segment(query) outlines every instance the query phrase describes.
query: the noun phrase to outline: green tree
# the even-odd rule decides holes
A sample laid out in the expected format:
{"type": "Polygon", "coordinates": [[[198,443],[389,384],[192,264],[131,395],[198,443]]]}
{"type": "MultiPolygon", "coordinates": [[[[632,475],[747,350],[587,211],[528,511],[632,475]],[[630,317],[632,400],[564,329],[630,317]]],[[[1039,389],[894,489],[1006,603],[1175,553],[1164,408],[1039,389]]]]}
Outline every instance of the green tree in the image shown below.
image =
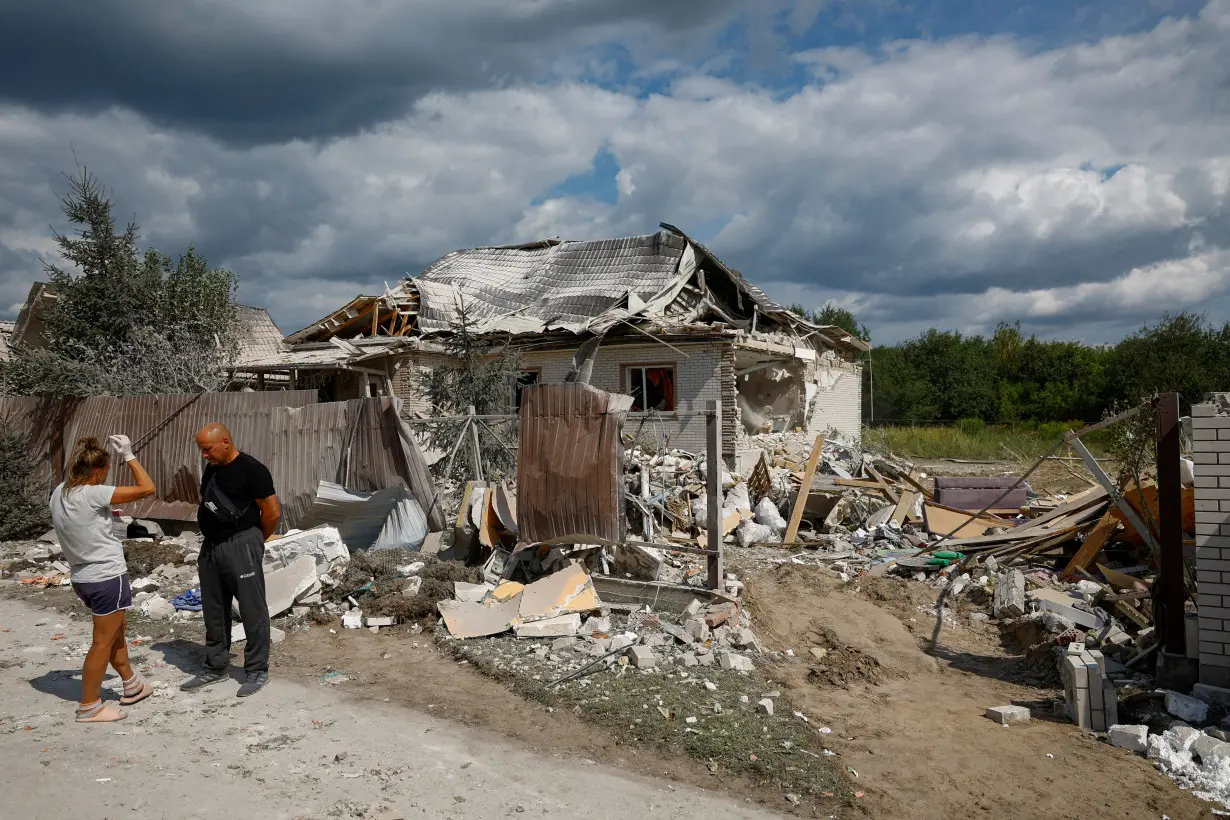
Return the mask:
{"type": "MultiPolygon", "coordinates": [[[[512,394],[521,366],[520,356],[510,346],[511,336],[495,344],[477,333],[468,305],[463,300],[458,303],[456,316],[450,323],[450,333],[441,340],[448,363],[425,370],[418,379],[420,389],[435,411],[444,416],[464,416],[472,406],[478,415],[507,413],[512,394]]],[[[445,453],[458,452],[450,475],[440,477],[462,481],[473,477],[470,464],[471,441],[458,442],[463,432],[471,437],[465,420],[448,419],[435,422],[427,427],[426,434],[431,447],[445,453]]],[[[479,441],[486,479],[512,476],[516,466],[515,458],[499,437],[494,425],[478,422],[479,441]]],[[[448,470],[448,457],[437,462],[437,470],[448,470]]]]}
{"type": "Polygon", "coordinates": [[[22,395],[58,396],[119,395],[204,392],[223,388],[238,347],[240,329],[234,273],[210,266],[192,247],[176,261],[154,249],[138,252],[139,231],[134,221],[117,233],[112,201],[97,179],[84,168],[69,178],[69,193],[59,199],[62,211],[75,229],[72,236],[57,233],[55,239],[65,266],[48,263],[44,267],[55,296],[45,312],[42,348],[19,350],[3,372],[5,390],[22,395]]]}

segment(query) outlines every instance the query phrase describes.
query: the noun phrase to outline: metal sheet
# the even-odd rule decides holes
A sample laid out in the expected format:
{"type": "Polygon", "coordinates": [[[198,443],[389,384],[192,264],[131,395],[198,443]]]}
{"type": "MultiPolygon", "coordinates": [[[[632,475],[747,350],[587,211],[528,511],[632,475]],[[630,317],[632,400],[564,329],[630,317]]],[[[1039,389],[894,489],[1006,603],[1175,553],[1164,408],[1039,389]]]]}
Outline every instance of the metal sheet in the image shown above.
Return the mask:
{"type": "Polygon", "coordinates": [[[607,393],[589,385],[567,383],[531,386],[522,391],[517,493],[518,519],[521,541],[535,543],[568,536],[577,536],[580,544],[586,535],[620,542],[624,534],[622,447],[620,431],[631,397],[607,393]]]}
{"type": "MultiPolygon", "coordinates": [[[[0,418],[11,412],[10,423],[30,431],[34,450],[42,456],[47,478],[62,481],[65,465],[78,438],[91,435],[101,440],[113,433],[128,434],[158,490],[155,498],[124,506],[124,513],[145,518],[195,521],[203,462],[195,445],[195,433],[208,422],[217,421],[229,427],[237,447],[262,461],[270,469],[283,511],[281,530],[300,525],[311,508],[320,480],[335,481],[349,490],[369,492],[404,483],[424,508],[434,510],[433,529],[443,529],[443,519],[420,452],[398,416],[400,400],[380,397],[317,405],[315,391],[275,391],[167,396],[97,397],[79,401],[57,401],[28,398],[0,398],[0,418]]],[[[127,483],[131,479],[121,465],[115,465],[108,481],[127,483]]]]}

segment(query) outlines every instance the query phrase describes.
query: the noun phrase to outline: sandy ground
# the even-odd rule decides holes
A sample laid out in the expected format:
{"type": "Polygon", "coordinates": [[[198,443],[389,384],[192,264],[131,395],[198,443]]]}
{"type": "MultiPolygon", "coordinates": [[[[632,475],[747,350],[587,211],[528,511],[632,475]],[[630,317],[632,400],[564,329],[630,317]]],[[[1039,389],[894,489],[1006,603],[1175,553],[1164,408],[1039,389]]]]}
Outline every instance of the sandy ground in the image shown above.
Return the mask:
{"type": "Polygon", "coordinates": [[[771,668],[794,706],[832,729],[832,745],[866,794],[861,804],[869,816],[878,818],[1025,817],[1210,818],[1214,807],[1180,790],[1143,758],[1106,745],[1051,712],[1050,697],[1060,692],[1035,685],[1039,674],[1001,647],[996,626],[974,623],[959,613],[942,626],[934,654],[923,653],[935,629],[935,617],[921,609],[933,607],[935,594],[922,585],[891,579],[874,579],[843,585],[809,568],[795,566],[761,573],[748,580],[748,597],[760,630],[771,645],[806,656],[817,639],[841,647],[835,667],[852,667],[849,656],[871,658],[871,682],[845,687],[832,685],[809,670],[822,663],[771,668]],[[1008,704],[1030,706],[1034,718],[1028,725],[1005,728],[983,717],[986,707],[1008,704]]]}
{"type": "MultiPolygon", "coordinates": [[[[158,642],[132,650],[143,672],[164,686],[154,698],[131,708],[128,721],[84,727],[71,721],[79,687],[80,646],[89,639],[88,622],[22,599],[0,598],[0,735],[0,817],[56,820],[67,817],[213,818],[238,815],[260,818],[490,818],[521,815],[590,818],[656,817],[759,818],[773,815],[744,801],[711,795],[690,787],[621,772],[575,755],[538,754],[509,744],[494,734],[475,731],[390,702],[347,694],[346,684],[310,683],[275,670],[271,686],[252,699],[234,697],[238,682],[219,684],[193,696],[178,692],[177,686],[195,666],[196,649],[179,641],[158,642]]],[[[421,688],[432,683],[403,674],[401,686],[421,688]]]]}

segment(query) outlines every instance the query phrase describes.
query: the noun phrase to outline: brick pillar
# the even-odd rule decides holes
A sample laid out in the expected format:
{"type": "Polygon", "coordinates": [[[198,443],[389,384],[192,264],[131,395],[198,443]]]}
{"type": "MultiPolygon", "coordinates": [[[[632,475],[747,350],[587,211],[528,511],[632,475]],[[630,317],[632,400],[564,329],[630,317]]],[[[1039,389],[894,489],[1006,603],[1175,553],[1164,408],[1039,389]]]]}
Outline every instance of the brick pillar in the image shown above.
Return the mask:
{"type": "Polygon", "coordinates": [[[1196,544],[1199,633],[1199,677],[1201,683],[1230,688],[1230,413],[1218,416],[1218,408],[1228,406],[1224,400],[1216,403],[1193,405],[1192,414],[1195,487],[1196,544]]]}

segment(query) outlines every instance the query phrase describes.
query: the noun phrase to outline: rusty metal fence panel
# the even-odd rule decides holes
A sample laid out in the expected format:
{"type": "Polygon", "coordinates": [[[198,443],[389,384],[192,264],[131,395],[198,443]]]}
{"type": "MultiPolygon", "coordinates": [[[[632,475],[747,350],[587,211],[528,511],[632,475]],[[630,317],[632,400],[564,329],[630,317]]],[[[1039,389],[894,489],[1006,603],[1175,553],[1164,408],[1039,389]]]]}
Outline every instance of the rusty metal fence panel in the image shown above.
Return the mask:
{"type": "MultiPolygon", "coordinates": [[[[124,506],[125,513],[138,517],[190,521],[195,520],[203,462],[195,444],[196,432],[214,420],[227,426],[237,447],[269,466],[283,510],[281,529],[295,527],[307,515],[321,479],[342,483],[347,489],[369,491],[405,482],[425,509],[434,506],[438,512],[429,520],[435,530],[444,525],[422,455],[398,418],[400,399],[376,398],[318,404],[316,391],[271,391],[263,392],[199,394],[195,396],[94,397],[78,401],[0,398],[0,420],[31,433],[32,445],[43,459],[45,477],[54,483],[63,479],[66,462],[79,438],[92,435],[101,441],[114,432],[128,435],[157,488],[156,497],[124,506]]],[[[131,477],[116,463],[108,481],[126,484],[131,477]]]]}
{"type": "Polygon", "coordinates": [[[625,527],[621,427],[632,397],[607,393],[589,385],[570,383],[531,386],[522,390],[517,485],[518,524],[521,540],[532,543],[576,535],[582,544],[586,535],[613,541],[623,541],[625,527]]]}

